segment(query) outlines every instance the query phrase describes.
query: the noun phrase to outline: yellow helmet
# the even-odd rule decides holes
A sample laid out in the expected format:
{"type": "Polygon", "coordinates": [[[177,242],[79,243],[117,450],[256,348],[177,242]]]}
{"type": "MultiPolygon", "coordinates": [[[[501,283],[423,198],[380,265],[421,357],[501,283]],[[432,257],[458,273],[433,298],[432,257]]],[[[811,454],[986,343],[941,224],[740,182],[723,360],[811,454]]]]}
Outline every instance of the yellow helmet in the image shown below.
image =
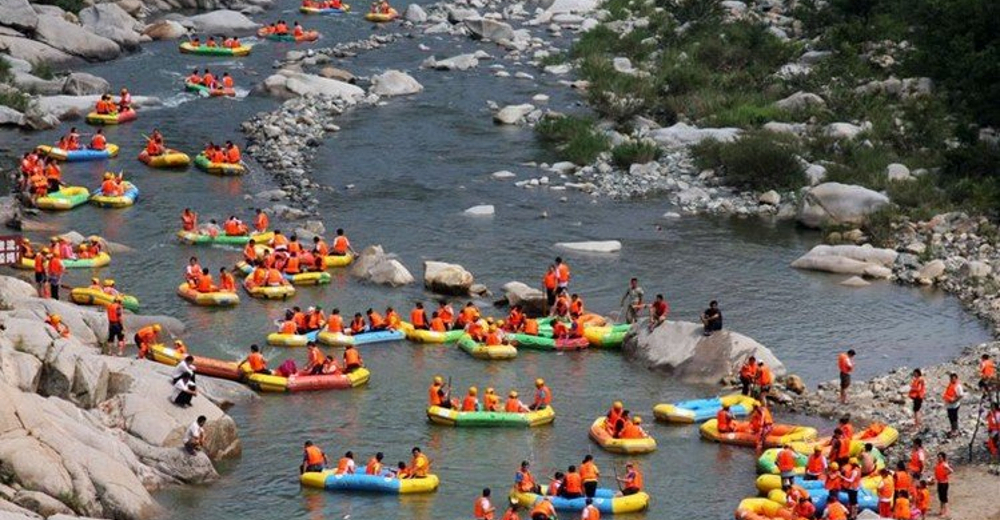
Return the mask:
{"type": "Polygon", "coordinates": [[[543,379],[541,378],[537,378],[535,381],[535,385],[536,387],[540,387],[544,385],[545,384],[543,379]]]}
{"type": "Polygon", "coordinates": [[[46,247],[42,249],[42,253],[45,254],[46,254],[50,253],[50,249],[47,247],[46,247]]]}
{"type": "Polygon", "coordinates": [[[515,390],[511,390],[509,394],[509,397],[514,398],[518,397],[519,393],[515,390]]]}
{"type": "Polygon", "coordinates": [[[490,324],[494,323],[494,318],[492,317],[486,317],[486,322],[490,324]]]}
{"type": "Polygon", "coordinates": [[[623,407],[623,403],[620,401],[615,401],[613,404],[613,408],[616,409],[622,409],[623,407]]]}
{"type": "Polygon", "coordinates": [[[174,341],[174,345],[177,346],[185,346],[184,342],[181,339],[177,339],[174,341]]]}
{"type": "Polygon", "coordinates": [[[641,416],[637,416],[639,415],[633,417],[632,422],[635,424],[640,424],[642,423],[642,419],[641,416]]]}
{"type": "Polygon", "coordinates": [[[32,243],[31,242],[29,238],[25,237],[23,239],[22,237],[22,242],[28,244],[32,243]]]}
{"type": "Polygon", "coordinates": [[[839,468],[839,464],[836,462],[832,462],[831,464],[830,462],[829,468],[832,470],[838,470],[839,468]]]}
{"type": "Polygon", "coordinates": [[[153,330],[156,332],[160,332],[162,329],[161,325],[159,324],[154,324],[153,326],[153,330]]]}
{"type": "Polygon", "coordinates": [[[490,387],[489,386],[486,390],[486,394],[492,394],[495,392],[494,388],[490,387]]]}
{"type": "Polygon", "coordinates": [[[858,459],[854,457],[853,457],[849,459],[849,463],[852,465],[858,465],[858,459]]]}
{"type": "Polygon", "coordinates": [[[505,321],[501,319],[500,319],[496,321],[497,326],[503,326],[505,323],[505,321]]]}
{"type": "Polygon", "coordinates": [[[111,279],[107,279],[103,282],[104,286],[113,286],[115,285],[115,281],[111,279]]]}
{"type": "Polygon", "coordinates": [[[817,446],[814,448],[814,452],[817,453],[821,453],[823,448],[821,446],[817,446]]]}
{"type": "Polygon", "coordinates": [[[113,173],[109,172],[105,172],[103,176],[104,179],[110,179],[114,177],[113,173]]]}
{"type": "Polygon", "coordinates": [[[471,387],[469,387],[468,393],[473,396],[477,395],[478,391],[477,387],[473,386],[471,387]]]}
{"type": "Polygon", "coordinates": [[[57,314],[54,314],[50,315],[50,320],[54,323],[59,323],[61,320],[61,316],[57,314]]]}
{"type": "Polygon", "coordinates": [[[443,378],[440,376],[436,376],[433,378],[433,382],[436,384],[443,384],[443,378]]]}

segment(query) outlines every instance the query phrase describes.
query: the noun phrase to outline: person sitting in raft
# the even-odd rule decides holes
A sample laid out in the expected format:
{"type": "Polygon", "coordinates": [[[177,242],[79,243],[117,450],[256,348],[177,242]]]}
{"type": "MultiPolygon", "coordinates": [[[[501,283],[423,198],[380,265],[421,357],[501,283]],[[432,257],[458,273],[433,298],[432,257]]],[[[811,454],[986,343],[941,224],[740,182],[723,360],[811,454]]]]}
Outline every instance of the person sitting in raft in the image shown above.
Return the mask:
{"type": "Polygon", "coordinates": [[[227,236],[245,236],[248,232],[247,226],[234,215],[231,215],[225,222],[223,226],[224,231],[227,236]]]}
{"type": "Polygon", "coordinates": [[[326,319],[321,306],[316,306],[314,307],[310,307],[306,315],[306,332],[309,332],[321,330],[326,324],[326,319]]]}
{"type": "Polygon", "coordinates": [[[382,316],[371,308],[369,308],[366,312],[368,320],[368,327],[367,331],[375,331],[386,330],[387,328],[386,322],[382,316]]]}
{"type": "Polygon", "coordinates": [[[477,396],[478,392],[477,388],[473,386],[469,387],[467,395],[463,398],[461,409],[462,412],[473,412],[482,410],[477,396]]]}
{"type": "Polygon", "coordinates": [[[356,464],[354,460],[354,456],[352,451],[347,451],[343,457],[339,459],[337,467],[334,474],[337,475],[353,475],[356,471],[356,464]]]}
{"type": "Polygon", "coordinates": [[[569,311],[570,317],[574,319],[574,320],[580,318],[584,313],[584,303],[582,298],[577,294],[572,294],[570,302],[569,311]]]}
{"type": "Polygon", "coordinates": [[[716,300],[712,300],[709,305],[709,308],[704,311],[701,316],[701,320],[703,324],[703,333],[705,336],[709,336],[714,332],[722,330],[723,320],[721,311],[716,300]]]}
{"type": "Polygon", "coordinates": [[[545,383],[544,379],[538,377],[535,381],[535,394],[533,403],[529,408],[532,410],[541,410],[546,408],[551,405],[552,397],[552,393],[548,386],[545,383]]]}
{"type": "Polygon", "coordinates": [[[497,325],[493,324],[495,325],[490,325],[484,341],[485,345],[490,346],[499,346],[505,344],[502,334],[497,325]]]}
{"type": "Polygon", "coordinates": [[[235,278],[225,267],[221,267],[219,272],[220,280],[218,289],[220,292],[231,293],[236,293],[236,283],[235,278]]]}
{"type": "Polygon", "coordinates": [[[540,493],[540,486],[536,483],[535,479],[529,469],[530,465],[527,460],[521,462],[520,467],[514,478],[514,485],[517,490],[522,493],[540,493]]]}
{"type": "Polygon", "coordinates": [[[188,232],[192,232],[196,230],[197,224],[197,214],[189,208],[185,208],[182,212],[181,218],[182,224],[182,230],[188,232]]]}
{"type": "Polygon", "coordinates": [[[198,279],[194,288],[201,293],[209,293],[218,292],[219,290],[218,286],[216,286],[208,268],[203,268],[201,276],[198,279]]]}
{"type": "Polygon", "coordinates": [[[291,275],[298,274],[302,272],[300,259],[297,253],[293,252],[286,257],[284,259],[279,268],[285,273],[291,275]]]}
{"type": "Polygon", "coordinates": [[[103,115],[108,115],[116,113],[116,107],[109,94],[103,94],[96,103],[95,110],[98,114],[103,115]]]}
{"type": "Polygon", "coordinates": [[[368,328],[361,313],[355,313],[355,314],[350,324],[349,334],[354,335],[360,334],[366,332],[368,328]]]}
{"type": "Polygon", "coordinates": [[[107,141],[102,128],[98,128],[96,131],[94,136],[92,136],[90,144],[90,149],[100,151],[106,150],[107,146],[107,141]]]}
{"type": "Polygon", "coordinates": [[[402,322],[401,318],[392,306],[386,308],[384,321],[386,330],[398,330],[400,327],[402,322]]]}
{"type": "Polygon", "coordinates": [[[293,318],[293,310],[286,310],[285,315],[285,319],[279,323],[279,328],[278,333],[285,335],[294,335],[298,333],[298,328],[293,318]]]}
{"type": "Polygon", "coordinates": [[[648,330],[651,332],[661,324],[666,322],[669,314],[670,309],[669,305],[665,300],[662,294],[657,294],[654,301],[650,307],[650,314],[648,330]]]}
{"type": "Polygon", "coordinates": [[[327,2],[326,3],[327,8],[338,9],[342,9],[343,5],[342,0],[331,0],[327,2]]]}
{"type": "Polygon", "coordinates": [[[560,319],[556,319],[552,321],[553,338],[563,340],[570,338],[570,330],[560,319]]]}
{"type": "Polygon", "coordinates": [[[293,28],[293,35],[295,38],[299,38],[303,36],[304,35],[304,31],[299,22],[295,20],[293,28]]]}
{"type": "Polygon", "coordinates": [[[49,192],[54,192],[60,190],[63,185],[61,178],[61,168],[55,160],[47,161],[44,169],[47,188],[49,192]]]}
{"type": "Polygon", "coordinates": [[[503,328],[507,332],[519,332],[523,329],[525,317],[521,305],[513,305],[511,308],[503,328]]]}
{"type": "Polygon", "coordinates": [[[630,416],[630,411],[626,409],[621,412],[621,414],[617,421],[612,426],[610,432],[613,438],[621,438],[628,424],[632,424],[632,419],[630,416]]]}
{"type": "Polygon", "coordinates": [[[550,310],[550,316],[561,317],[568,317],[569,313],[570,301],[565,289],[558,289],[555,301],[550,310]]]}
{"type": "Polygon", "coordinates": [[[398,478],[426,478],[430,468],[430,461],[421,451],[419,447],[414,447],[411,451],[412,458],[410,464],[405,467],[405,477],[401,476],[398,478]]]}
{"type": "Polygon", "coordinates": [[[205,44],[206,47],[210,48],[214,48],[218,47],[218,45],[213,36],[209,36],[205,44]]]}
{"type": "Polygon", "coordinates": [[[605,419],[605,427],[608,432],[613,433],[622,416],[623,408],[623,403],[620,401],[615,401],[607,413],[605,419]]]}
{"type": "Polygon", "coordinates": [[[118,109],[121,113],[132,109],[132,97],[127,88],[122,87],[119,94],[118,109]]]}
{"type": "Polygon", "coordinates": [[[717,429],[719,433],[730,433],[736,431],[735,420],[729,405],[723,405],[723,407],[716,413],[717,429]]]}
{"type": "Polygon", "coordinates": [[[559,488],[559,496],[568,499],[582,498],[584,494],[582,478],[575,465],[570,465],[565,475],[562,480],[562,484],[559,488]]]}
{"type": "Polygon", "coordinates": [[[311,375],[318,375],[322,374],[325,361],[325,358],[322,352],[320,351],[315,342],[310,341],[307,345],[307,364],[304,370],[307,373],[311,375]]]}
{"type": "Polygon", "coordinates": [[[437,406],[442,408],[457,409],[458,405],[457,400],[450,397],[450,385],[445,385],[443,378],[440,376],[435,376],[428,391],[429,403],[430,406],[437,406]]]}
{"type": "Polygon", "coordinates": [[[58,314],[48,314],[44,322],[49,325],[62,337],[70,337],[70,329],[62,320],[61,316],[58,314]]]}
{"type": "Polygon", "coordinates": [[[275,27],[275,34],[284,35],[288,33],[288,28],[286,23],[282,20],[278,20],[278,21],[275,27]]]}
{"type": "Polygon", "coordinates": [[[522,329],[522,333],[535,336],[539,336],[539,325],[537,320],[530,318],[526,318],[522,329]]]}
{"type": "Polygon", "coordinates": [[[390,14],[392,9],[388,2],[386,0],[382,0],[379,4],[379,5],[378,9],[381,14],[390,14]]]}
{"type": "Polygon", "coordinates": [[[795,475],[796,459],[796,453],[792,449],[789,443],[785,443],[779,451],[776,457],[776,463],[781,479],[782,486],[791,485],[795,475]]]}
{"type": "Polygon", "coordinates": [[[260,347],[253,343],[250,348],[251,352],[248,356],[238,363],[238,366],[243,367],[243,365],[247,365],[252,373],[256,373],[270,375],[271,371],[267,367],[266,361],[260,351],[260,347]]]}
{"type": "Polygon", "coordinates": [[[483,408],[488,412],[500,412],[500,397],[492,387],[486,388],[486,395],[483,396],[483,408]]]}
{"type": "Polygon", "coordinates": [[[447,331],[447,327],[444,321],[440,317],[438,312],[434,311],[431,318],[429,330],[442,333],[447,331]]]}
{"type": "Polygon", "coordinates": [[[340,256],[344,256],[349,253],[352,255],[357,256],[357,252],[352,247],[342,228],[338,228],[336,231],[336,235],[333,241],[333,245],[331,253],[333,255],[340,256]]]}
{"type": "Polygon", "coordinates": [[[511,390],[506,401],[504,411],[507,413],[526,413],[530,411],[526,405],[518,398],[519,393],[515,390],[511,390]]]}
{"type": "Polygon", "coordinates": [[[262,209],[258,208],[255,210],[254,225],[254,229],[256,233],[262,233],[266,232],[269,226],[269,219],[266,213],[262,209]]]}
{"type": "Polygon", "coordinates": [[[323,363],[321,373],[325,375],[332,375],[341,374],[342,370],[338,364],[335,358],[331,355],[327,355],[323,363]]]}
{"type": "Polygon", "coordinates": [[[202,78],[199,74],[197,67],[192,72],[186,79],[187,82],[193,84],[198,85],[202,84],[202,78]]]}
{"type": "Polygon", "coordinates": [[[100,189],[100,193],[105,196],[120,196],[123,192],[122,185],[118,178],[116,178],[114,174],[110,172],[105,172],[103,181],[100,189]]]}
{"type": "Polygon", "coordinates": [[[234,81],[228,72],[224,72],[222,79],[222,85],[224,89],[234,89],[234,81]]]}
{"type": "MultiPolygon", "coordinates": [[[[210,72],[208,68],[205,68],[202,76],[202,80],[201,84],[207,88],[213,90],[217,88],[215,78],[210,72]]],[[[209,143],[211,149],[214,149],[215,147],[214,143],[209,143]]]]}
{"type": "Polygon", "coordinates": [[[231,49],[239,46],[237,45],[235,37],[230,37],[229,37],[224,38],[222,46],[225,48],[227,48],[231,49]]]}
{"type": "Polygon", "coordinates": [[[463,308],[459,314],[455,322],[455,327],[465,327],[471,323],[477,322],[482,318],[479,309],[470,300],[463,308]]]}
{"type": "Polygon", "coordinates": [[[456,324],[454,323],[455,319],[455,313],[453,307],[447,301],[442,299],[438,303],[437,315],[441,319],[447,330],[451,330],[456,324]]]}
{"type": "Polygon", "coordinates": [[[637,465],[639,464],[632,462],[627,462],[625,466],[625,477],[616,479],[619,481],[622,488],[622,495],[627,496],[636,494],[642,491],[644,484],[643,476],[637,465]]]}
{"type": "Polygon", "coordinates": [[[216,145],[213,149],[210,157],[212,163],[220,163],[220,164],[228,162],[226,153],[224,149],[220,146],[216,145]]]}
{"type": "Polygon", "coordinates": [[[174,385],[173,391],[171,397],[171,402],[176,405],[182,407],[190,407],[193,397],[197,395],[197,388],[195,383],[190,375],[185,373],[177,381],[174,385]]]}
{"type": "Polygon", "coordinates": [[[100,279],[95,277],[91,279],[91,283],[88,287],[88,289],[99,291],[102,291],[102,287],[100,279]]]}
{"type": "Polygon", "coordinates": [[[344,364],[344,372],[348,374],[363,367],[363,362],[360,353],[352,344],[347,345],[343,356],[344,364]]]}
{"type": "Polygon", "coordinates": [[[303,460],[300,469],[300,473],[313,472],[320,472],[324,471],[325,467],[329,462],[324,452],[318,447],[314,445],[312,441],[307,440],[304,444],[303,453],[303,460]]]}
{"type": "Polygon", "coordinates": [[[239,164],[241,161],[241,156],[239,148],[234,144],[230,141],[226,141],[225,148],[225,159],[227,163],[234,164],[239,164]]]}
{"type": "Polygon", "coordinates": [[[200,47],[201,45],[200,38],[196,35],[192,37],[189,37],[189,43],[195,47],[200,47]]]}
{"type": "Polygon", "coordinates": [[[568,333],[569,338],[581,338],[585,337],[585,325],[581,317],[577,317],[571,321],[568,333]]]}
{"type": "Polygon", "coordinates": [[[410,321],[415,330],[429,330],[429,326],[430,320],[428,320],[426,312],[424,309],[423,303],[419,302],[415,302],[415,308],[411,310],[410,317],[410,321]]]}
{"type": "Polygon", "coordinates": [[[276,229],[272,238],[268,244],[274,251],[287,251],[289,242],[288,238],[283,235],[280,229],[276,229]]]}
{"type": "Polygon", "coordinates": [[[339,308],[334,308],[331,313],[327,319],[326,324],[326,328],[329,332],[336,333],[344,333],[344,326],[342,317],[341,317],[339,308]]]}
{"type": "Polygon", "coordinates": [[[476,342],[481,342],[485,341],[486,337],[486,333],[485,328],[481,320],[477,320],[468,324],[465,328],[466,333],[476,342]]]}
{"type": "MultiPolygon", "coordinates": [[[[275,34],[276,28],[276,24],[273,22],[262,28],[260,32],[265,35],[275,34]]],[[[303,6],[309,7],[304,4],[308,3],[308,0],[303,1],[303,6]]]]}
{"type": "Polygon", "coordinates": [[[104,280],[102,291],[109,296],[119,296],[121,293],[115,287],[115,281],[109,278],[106,280],[104,280]]]}
{"type": "Polygon", "coordinates": [[[295,324],[297,333],[302,334],[306,332],[306,314],[302,311],[300,307],[294,306],[291,311],[292,313],[292,320],[295,324]]]}

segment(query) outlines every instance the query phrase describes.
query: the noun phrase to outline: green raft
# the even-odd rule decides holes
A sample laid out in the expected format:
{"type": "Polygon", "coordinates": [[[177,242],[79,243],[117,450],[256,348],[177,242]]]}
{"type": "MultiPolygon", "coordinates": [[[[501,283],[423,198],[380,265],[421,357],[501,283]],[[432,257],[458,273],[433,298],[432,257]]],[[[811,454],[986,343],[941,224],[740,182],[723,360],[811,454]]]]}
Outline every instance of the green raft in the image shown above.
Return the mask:
{"type": "Polygon", "coordinates": [[[266,243],[272,239],[275,233],[269,231],[258,234],[232,236],[221,233],[214,237],[207,234],[185,231],[178,231],[177,236],[183,242],[195,245],[208,245],[215,244],[236,246],[247,245],[252,238],[257,244],[266,243]]]}
{"type": "Polygon", "coordinates": [[[476,411],[464,412],[456,410],[443,408],[436,406],[430,406],[427,411],[428,418],[432,423],[446,426],[463,427],[534,427],[552,423],[555,417],[555,411],[550,405],[545,408],[524,413],[513,413],[489,411],[476,411]]]}
{"type": "Polygon", "coordinates": [[[589,327],[584,329],[584,335],[592,346],[604,348],[620,348],[626,335],[632,326],[628,324],[615,324],[617,325],[598,327],[589,327]]]}

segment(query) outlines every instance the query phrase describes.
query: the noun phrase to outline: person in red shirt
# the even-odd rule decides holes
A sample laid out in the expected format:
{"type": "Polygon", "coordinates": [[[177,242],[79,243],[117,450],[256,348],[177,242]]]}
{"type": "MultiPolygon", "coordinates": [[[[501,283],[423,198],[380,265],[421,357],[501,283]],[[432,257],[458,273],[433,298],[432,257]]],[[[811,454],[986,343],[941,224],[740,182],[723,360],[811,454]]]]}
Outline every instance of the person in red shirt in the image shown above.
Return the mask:
{"type": "Polygon", "coordinates": [[[851,374],[854,368],[853,359],[857,353],[852,349],[842,353],[838,357],[838,364],[840,379],[840,400],[841,404],[847,404],[847,391],[851,383],[851,374]]]}
{"type": "Polygon", "coordinates": [[[657,294],[654,301],[650,307],[649,331],[651,332],[659,325],[666,322],[668,317],[670,308],[668,303],[665,300],[663,294],[657,294]]]}

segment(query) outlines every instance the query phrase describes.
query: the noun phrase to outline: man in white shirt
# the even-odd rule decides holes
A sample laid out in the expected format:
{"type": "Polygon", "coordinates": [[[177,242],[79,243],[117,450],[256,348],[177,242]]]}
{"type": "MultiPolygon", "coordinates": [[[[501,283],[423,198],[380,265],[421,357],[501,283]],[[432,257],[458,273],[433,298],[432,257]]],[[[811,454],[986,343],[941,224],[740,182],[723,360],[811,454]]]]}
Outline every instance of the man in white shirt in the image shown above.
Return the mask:
{"type": "Polygon", "coordinates": [[[193,455],[203,447],[205,440],[204,426],[207,420],[206,416],[199,416],[189,427],[185,432],[183,439],[185,451],[193,455]]]}
{"type": "Polygon", "coordinates": [[[176,384],[186,373],[190,379],[193,383],[195,380],[195,376],[194,357],[189,355],[184,358],[175,368],[171,376],[171,383],[176,384]]]}

